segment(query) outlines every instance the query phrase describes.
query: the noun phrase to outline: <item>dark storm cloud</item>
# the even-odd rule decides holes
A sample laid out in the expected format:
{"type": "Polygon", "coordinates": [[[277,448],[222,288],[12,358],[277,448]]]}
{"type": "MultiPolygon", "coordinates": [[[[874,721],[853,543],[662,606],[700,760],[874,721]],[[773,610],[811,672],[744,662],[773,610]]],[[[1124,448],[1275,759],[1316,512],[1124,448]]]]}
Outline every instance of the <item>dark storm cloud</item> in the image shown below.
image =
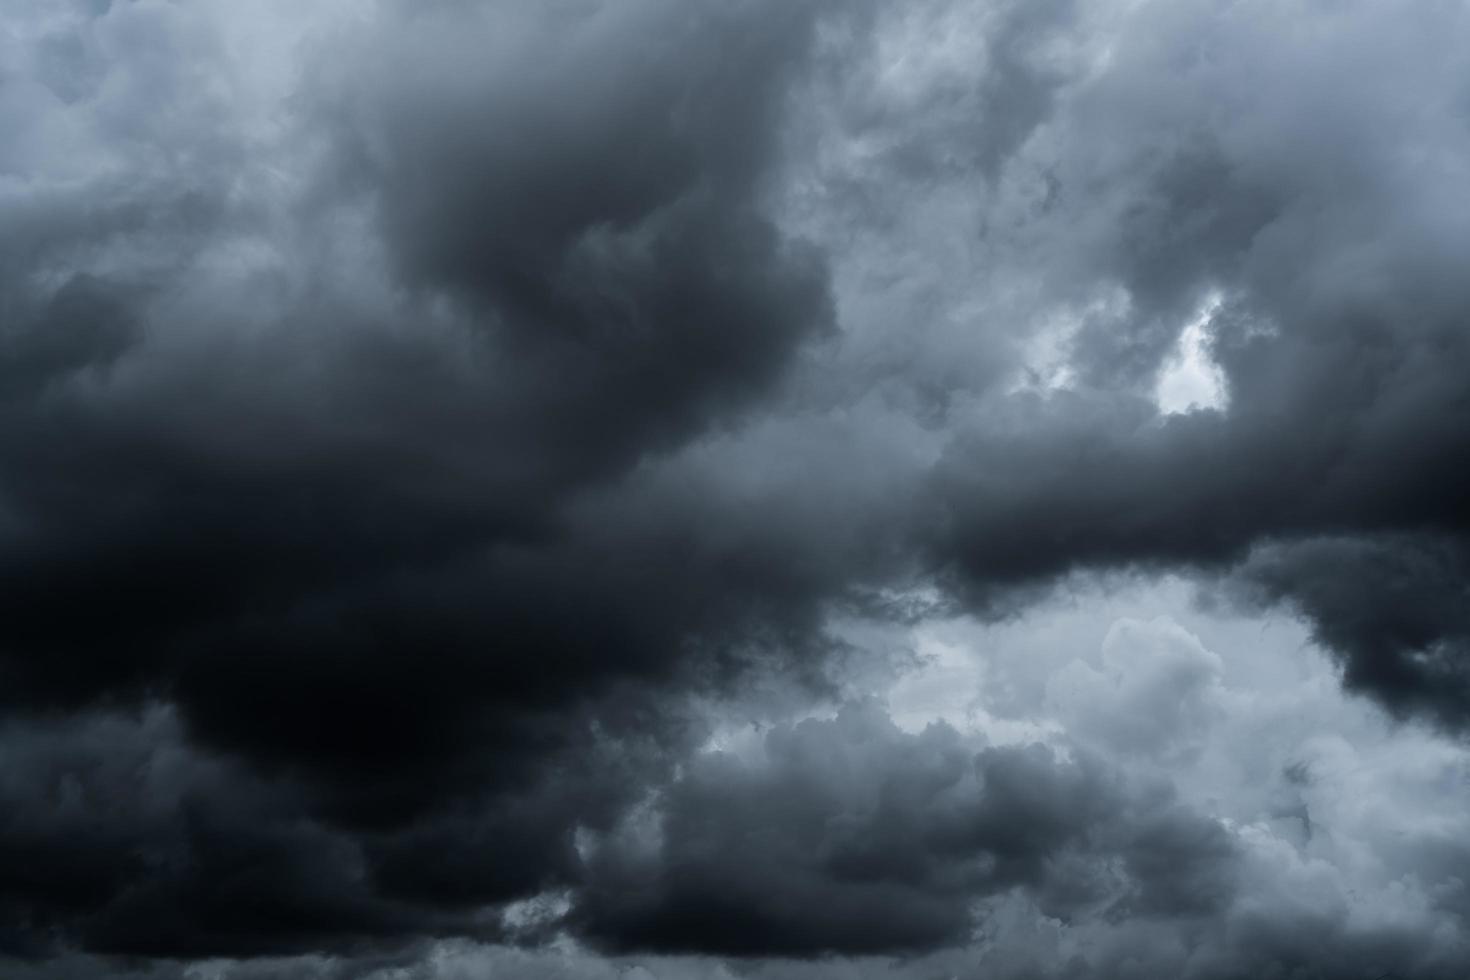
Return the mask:
{"type": "MultiPolygon", "coordinates": [[[[275,953],[443,932],[494,934],[497,905],[575,880],[574,827],[607,825],[685,738],[675,689],[717,689],[759,659],[821,650],[817,602],[840,583],[832,569],[788,570],[788,546],[766,534],[728,554],[708,549],[700,501],[674,494],[661,516],[613,493],[569,512],[569,496],[730,418],[776,380],[800,344],[831,326],[822,262],[776,230],[761,204],[789,78],[802,70],[816,5],[651,3],[611,6],[385,8],[369,30],[332,41],[333,71],[296,123],[328,134],[300,215],[236,193],[262,179],[250,156],[271,151],[194,104],[188,15],[126,4],[76,28],[78,40],[104,50],[113,33],[162,48],[160,64],[114,68],[183,121],[163,144],[198,153],[186,175],[197,205],[178,213],[141,172],[13,201],[3,357],[1,617],[6,620],[2,699],[14,718],[169,702],[187,741],[231,761],[205,789],[163,790],[140,781],[125,745],[92,744],[93,761],[42,757],[21,768],[12,850],[30,854],[7,889],[16,952],[68,947],[153,957],[275,953]],[[373,235],[392,281],[382,290],[315,233],[339,219],[373,235]],[[23,794],[79,770],[109,781],[72,803],[84,833],[23,794]]],[[[66,93],[67,111],[132,124],[113,87],[66,93]]]]}
{"type": "MultiPolygon", "coordinates": [[[[910,17],[866,6],[783,2],[395,3],[302,16],[313,28],[273,37],[287,4],[249,16],[163,3],[27,3],[1,48],[0,218],[0,752],[0,942],[8,955],[112,954],[174,958],[344,953],[346,976],[429,936],[542,940],[558,927],[517,925],[517,901],[563,896],[569,930],[605,949],[800,957],[944,949],[970,940],[980,904],[1016,901],[1045,919],[1182,936],[1219,955],[1186,975],[1228,977],[1254,942],[1260,969],[1349,963],[1330,943],[1407,957],[1419,923],[1378,935],[1242,893],[1263,884],[1232,831],[1082,750],[975,746],[944,725],[907,735],[872,705],[774,731],[759,764],[701,752],[697,699],[795,700],[842,691],[845,646],[825,629],[832,609],[889,617],[898,606],[1010,614],[1067,574],[1124,568],[1209,574],[1240,602],[1296,607],[1346,664],[1346,682],[1399,710],[1466,725],[1469,441],[1464,10],[1442,3],[1411,19],[1364,3],[1283,10],[1257,3],[924,5],[898,53],[884,44],[910,17]],[[1181,332],[1200,313],[1229,407],[1161,416],[1151,389],[1181,332]],[[1059,342],[1068,381],[1047,388],[1025,356],[1029,331],[1061,310],[1078,325],[1059,342]],[[1021,299],[972,315],[967,282],[990,272],[1021,299]],[[951,51],[933,87],[917,55],[951,51]],[[231,61],[239,49],[270,53],[249,73],[231,61]],[[852,163],[827,189],[829,157],[852,163]]],[[[1079,712],[1104,743],[1156,750],[1207,667],[1144,706],[1162,734],[1079,712]]],[[[1448,938],[1422,962],[1444,977],[1458,960],[1448,938]]],[[[1097,975],[1140,975],[1121,957],[1097,975]]]]}
{"type": "Polygon", "coordinates": [[[782,238],[760,207],[761,184],[772,162],[786,88],[802,66],[818,5],[636,3],[622,7],[430,11],[405,17],[405,38],[386,34],[357,53],[369,66],[350,91],[326,98],[327,125],[339,135],[340,176],[372,194],[392,265],[410,286],[445,291],[485,335],[489,396],[476,434],[540,479],[533,496],[695,434],[766,386],[803,339],[831,324],[826,279],[819,254],[782,238]]]}
{"type": "Polygon", "coordinates": [[[1193,916],[1214,913],[1231,897],[1235,858],[1230,837],[1214,822],[1175,806],[1167,789],[1130,787],[1104,764],[1085,754],[1067,762],[1042,745],[973,749],[948,725],[932,725],[917,735],[904,734],[875,704],[853,704],[828,721],[808,720],[767,734],[764,762],[751,764],[718,752],[698,759],[653,808],[655,830],[630,829],[592,860],[591,880],[573,917],[589,937],[616,948],[715,952],[750,956],[913,951],[964,943],[973,932],[976,900],[1018,888],[1030,893],[1045,915],[1069,919],[1086,914],[1193,916]]]}
{"type": "Polygon", "coordinates": [[[1470,693],[1470,562],[1462,539],[1421,535],[1384,535],[1378,536],[1309,539],[1264,547],[1250,556],[1229,583],[1249,601],[1286,601],[1298,607],[1315,625],[1321,642],[1343,654],[1346,685],[1373,694],[1396,712],[1424,714],[1452,726],[1462,726],[1470,693]]]}
{"type": "Polygon", "coordinates": [[[470,920],[436,919],[422,908],[379,898],[362,887],[362,863],[355,843],[303,817],[289,787],[274,786],[225,761],[203,757],[188,746],[173,714],[153,707],[136,717],[108,713],[76,721],[10,722],[5,729],[3,800],[6,817],[0,829],[0,894],[6,913],[5,954],[21,956],[52,952],[77,941],[93,951],[146,956],[202,956],[265,945],[307,951],[342,934],[385,937],[448,926],[472,929],[470,920]]]}

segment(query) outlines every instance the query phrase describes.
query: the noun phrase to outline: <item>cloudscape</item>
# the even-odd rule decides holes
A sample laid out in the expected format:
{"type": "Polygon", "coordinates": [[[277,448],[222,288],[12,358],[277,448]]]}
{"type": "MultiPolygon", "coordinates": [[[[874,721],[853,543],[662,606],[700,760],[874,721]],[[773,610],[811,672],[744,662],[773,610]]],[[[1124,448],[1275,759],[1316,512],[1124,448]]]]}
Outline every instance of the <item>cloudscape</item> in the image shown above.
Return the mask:
{"type": "Polygon", "coordinates": [[[1459,980],[1470,967],[1470,5],[1448,0],[0,0],[0,975],[26,980],[948,980],[1459,980]]]}

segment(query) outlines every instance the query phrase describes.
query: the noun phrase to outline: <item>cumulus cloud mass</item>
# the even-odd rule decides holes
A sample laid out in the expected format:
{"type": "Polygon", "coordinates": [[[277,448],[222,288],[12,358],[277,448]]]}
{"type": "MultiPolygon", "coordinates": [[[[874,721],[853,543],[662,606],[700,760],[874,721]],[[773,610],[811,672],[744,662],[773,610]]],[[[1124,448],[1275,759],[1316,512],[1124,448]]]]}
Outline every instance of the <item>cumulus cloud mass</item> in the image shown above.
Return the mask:
{"type": "Polygon", "coordinates": [[[1453,980],[1470,974],[1470,7],[1459,0],[96,0],[4,0],[0,29],[0,974],[25,980],[468,980],[483,977],[672,980],[1154,980],[1453,980]]]}

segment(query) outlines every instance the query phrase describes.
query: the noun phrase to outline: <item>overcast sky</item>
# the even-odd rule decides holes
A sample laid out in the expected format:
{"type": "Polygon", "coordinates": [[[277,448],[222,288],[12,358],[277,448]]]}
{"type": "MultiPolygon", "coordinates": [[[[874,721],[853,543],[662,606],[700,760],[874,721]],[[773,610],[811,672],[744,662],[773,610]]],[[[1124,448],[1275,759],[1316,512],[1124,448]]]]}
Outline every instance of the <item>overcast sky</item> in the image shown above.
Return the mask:
{"type": "Polygon", "coordinates": [[[20,980],[980,980],[1461,980],[1470,962],[1470,5],[1445,0],[0,0],[0,974],[20,980]]]}

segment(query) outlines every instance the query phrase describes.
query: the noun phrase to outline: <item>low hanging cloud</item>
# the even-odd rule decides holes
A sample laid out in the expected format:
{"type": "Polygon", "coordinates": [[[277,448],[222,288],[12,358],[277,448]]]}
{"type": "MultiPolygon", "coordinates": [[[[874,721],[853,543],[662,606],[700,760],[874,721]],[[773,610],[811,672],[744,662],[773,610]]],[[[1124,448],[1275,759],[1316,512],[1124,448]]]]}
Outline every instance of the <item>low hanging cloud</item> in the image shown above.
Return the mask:
{"type": "Polygon", "coordinates": [[[743,954],[883,953],[922,950],[966,941],[973,927],[972,904],[984,897],[1021,888],[1034,896],[1045,915],[1066,919],[1105,907],[1188,916],[1209,914],[1231,892],[1233,845],[1221,825],[1177,805],[1166,787],[1128,787],[1120,775],[1086,753],[1068,761],[1043,744],[975,748],[943,722],[914,735],[902,732],[876,704],[847,705],[830,721],[808,720],[767,734],[764,760],[753,766],[719,753],[699,759],[664,793],[652,842],[634,826],[595,855],[587,898],[577,912],[588,934],[623,947],[743,954]]]}
{"type": "MultiPolygon", "coordinates": [[[[761,0],[255,4],[14,0],[0,37],[0,685],[0,951],[21,975],[342,976],[648,971],[926,971],[1027,976],[1353,976],[1363,962],[1425,978],[1465,972],[1463,850],[1453,843],[1453,763],[1414,786],[1428,818],[1395,844],[1378,821],[1347,819],[1359,849],[1333,845],[1315,780],[1348,778],[1324,759],[1222,758],[1217,746],[1286,676],[1246,650],[1219,648],[1148,608],[1103,624],[1088,656],[1042,647],[1064,618],[1054,597],[1109,584],[1185,580],[1222,617],[1299,617],[1327,657],[1309,668],[1389,712],[1400,734],[1363,727],[1360,741],[1449,760],[1470,724],[1467,334],[1469,13],[1457,5],[1066,1],[904,5],[761,0]],[[915,726],[881,700],[930,669],[922,643],[957,621],[1035,636],[1029,667],[958,640],[947,678],[985,678],[968,721],[915,726]],[[1347,898],[1358,888],[1401,897],[1402,916],[1347,898]],[[1168,387],[1183,355],[1210,397],[1168,387]],[[763,734],[737,752],[718,739],[741,725],[763,734]]],[[[1319,698],[1303,709],[1337,725],[1346,710],[1319,698]]]]}

